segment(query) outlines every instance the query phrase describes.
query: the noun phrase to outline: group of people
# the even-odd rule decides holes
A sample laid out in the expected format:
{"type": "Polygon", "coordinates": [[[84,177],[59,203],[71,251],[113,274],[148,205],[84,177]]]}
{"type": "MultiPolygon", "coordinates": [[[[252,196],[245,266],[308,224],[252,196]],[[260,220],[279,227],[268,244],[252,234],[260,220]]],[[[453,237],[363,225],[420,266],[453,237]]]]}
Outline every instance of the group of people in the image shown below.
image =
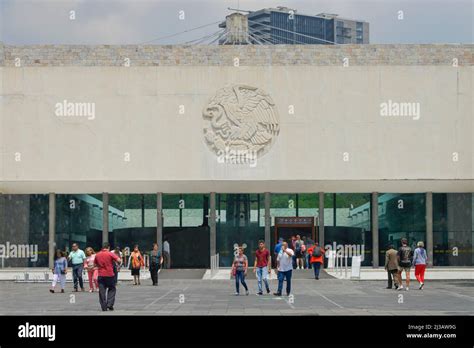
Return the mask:
{"type": "MultiPolygon", "coordinates": [[[[311,261],[312,255],[310,249],[314,250],[314,246],[319,243],[316,243],[309,237],[297,235],[293,235],[289,238],[288,242],[291,248],[294,252],[292,259],[292,269],[308,269],[312,268],[313,263],[311,261]]],[[[283,241],[283,238],[280,238],[275,248],[275,258],[278,254],[279,247],[283,241]]]]}
{"type": "Polygon", "coordinates": [[[410,273],[413,265],[415,269],[415,276],[419,284],[419,290],[423,290],[424,286],[425,272],[428,258],[427,253],[424,247],[424,243],[420,240],[417,244],[417,248],[413,251],[411,247],[409,246],[406,238],[401,238],[401,246],[398,250],[395,250],[393,244],[388,246],[385,256],[385,266],[388,276],[388,284],[387,289],[392,289],[394,285],[397,290],[409,290],[410,282],[410,273]],[[405,281],[406,285],[404,289],[403,285],[402,274],[405,273],[405,281]]]}
{"type": "MultiPolygon", "coordinates": [[[[54,293],[58,282],[64,294],[68,264],[71,263],[74,291],[85,291],[83,277],[84,269],[87,273],[89,282],[89,292],[99,291],[99,302],[103,311],[114,310],[114,306],[118,274],[123,263],[123,254],[118,247],[110,251],[110,243],[104,243],[102,249],[97,253],[90,247],[85,248],[85,252],[79,248],[78,243],[73,243],[71,252],[67,255],[61,250],[57,250],[54,261],[52,286],[49,292],[54,293]]],[[[286,295],[289,296],[291,292],[292,273],[294,269],[313,268],[314,272],[314,279],[318,280],[324,260],[325,250],[316,242],[311,243],[307,249],[304,240],[298,235],[287,242],[280,237],[274,249],[278,282],[278,288],[273,294],[277,296],[282,296],[284,282],[286,281],[286,295]]],[[[424,286],[424,277],[427,261],[427,254],[422,241],[418,242],[414,252],[408,244],[407,239],[403,238],[398,252],[391,244],[386,252],[385,263],[385,268],[388,274],[388,288],[404,289],[409,290],[411,266],[415,266],[415,276],[419,283],[420,291],[424,286]],[[402,275],[404,271],[407,285],[403,286],[402,275]]],[[[263,295],[264,287],[267,294],[271,293],[268,279],[272,269],[272,262],[271,253],[267,249],[264,241],[260,240],[254,255],[253,271],[256,275],[258,287],[257,295],[263,295]]],[[[249,266],[248,258],[244,253],[243,247],[239,247],[232,264],[231,274],[235,279],[235,295],[240,295],[240,284],[245,290],[245,294],[249,296],[249,289],[245,280],[249,266]]],[[[149,258],[149,269],[153,287],[158,285],[158,271],[163,265],[165,258],[159,248],[158,244],[154,243],[152,249],[148,254],[149,258]]],[[[140,273],[145,264],[145,259],[137,244],[130,253],[128,265],[134,280],[133,285],[140,285],[140,273]]]]}
{"type": "MultiPolygon", "coordinates": [[[[71,265],[74,291],[78,293],[79,289],[83,292],[85,291],[83,275],[85,270],[87,272],[89,284],[89,292],[99,291],[99,272],[95,262],[96,254],[93,248],[87,247],[84,251],[80,249],[77,243],[73,243],[71,252],[66,256],[65,252],[61,250],[56,250],[54,261],[52,286],[49,291],[53,294],[58,283],[60,284],[61,292],[64,293],[65,285],[69,262],[71,265]]],[[[115,283],[117,283],[120,266],[119,264],[114,264],[113,269],[115,283]]],[[[119,248],[115,248],[113,252],[117,257],[122,258],[122,253],[119,248]]]]}
{"type": "MultiPolygon", "coordinates": [[[[75,292],[81,291],[85,291],[83,274],[87,273],[89,284],[89,292],[99,291],[98,278],[98,270],[94,263],[96,253],[92,247],[87,247],[84,251],[80,249],[77,243],[73,243],[69,253],[58,249],[55,253],[53,271],[53,280],[50,292],[54,293],[58,282],[61,288],[61,292],[64,292],[68,267],[70,264],[75,292]]],[[[140,285],[140,271],[145,265],[145,260],[139,248],[136,244],[130,254],[125,248],[122,252],[118,246],[112,252],[118,256],[122,261],[120,265],[116,263],[113,267],[115,283],[117,283],[119,273],[121,266],[124,262],[124,258],[128,259],[128,267],[131,271],[134,281],[134,285],[140,285]]],[[[166,237],[163,246],[163,252],[159,251],[157,244],[154,244],[153,249],[148,253],[149,259],[149,268],[153,285],[158,285],[158,272],[159,268],[169,268],[171,263],[170,252],[170,245],[166,237]]]]}
{"type": "MultiPolygon", "coordinates": [[[[291,258],[292,264],[292,269],[313,269],[315,279],[319,280],[320,271],[321,267],[324,262],[324,256],[325,252],[324,248],[320,247],[318,242],[315,242],[308,238],[297,235],[290,238],[291,248],[294,252],[291,258]]],[[[275,259],[278,260],[278,257],[281,251],[282,246],[285,242],[283,238],[280,238],[274,249],[275,259]]]]}
{"type": "MultiPolygon", "coordinates": [[[[74,292],[85,291],[83,276],[84,270],[87,272],[89,284],[89,292],[93,292],[98,291],[100,304],[103,311],[113,310],[114,303],[119,271],[123,263],[123,254],[118,247],[110,251],[110,243],[104,243],[102,249],[97,254],[92,247],[87,247],[84,251],[80,249],[77,243],[72,244],[72,251],[66,256],[65,252],[57,249],[54,261],[52,286],[49,291],[55,294],[55,288],[59,282],[62,294],[65,292],[66,277],[68,270],[68,263],[71,263],[74,292]]],[[[153,286],[158,286],[158,271],[163,266],[164,259],[157,243],[154,243],[152,249],[149,254],[149,269],[153,286]]],[[[134,285],[140,285],[140,276],[141,268],[145,265],[143,255],[136,244],[130,254],[128,265],[134,280],[134,285]]]]}
{"type": "MultiPolygon", "coordinates": [[[[294,265],[295,257],[301,255],[301,251],[302,239],[297,236],[295,244],[292,249],[288,243],[280,238],[274,250],[276,262],[276,267],[278,282],[278,288],[274,295],[278,297],[282,295],[284,281],[286,281],[286,295],[289,296],[291,292],[291,282],[294,265]]],[[[265,288],[267,294],[271,293],[268,280],[271,273],[272,265],[270,252],[266,249],[264,240],[258,241],[258,248],[255,252],[255,257],[253,271],[256,275],[257,279],[258,291],[257,295],[263,295],[263,284],[265,288]]],[[[235,280],[235,295],[240,295],[240,284],[244,287],[246,295],[249,295],[249,290],[245,280],[249,265],[248,259],[244,252],[243,248],[239,246],[238,253],[233,260],[231,273],[235,280]]],[[[314,276],[317,281],[319,278],[321,266],[323,263],[324,249],[320,247],[318,243],[314,243],[308,250],[304,249],[309,256],[309,262],[314,270],[314,276]]],[[[296,257],[297,260],[301,257],[296,257]]]]}

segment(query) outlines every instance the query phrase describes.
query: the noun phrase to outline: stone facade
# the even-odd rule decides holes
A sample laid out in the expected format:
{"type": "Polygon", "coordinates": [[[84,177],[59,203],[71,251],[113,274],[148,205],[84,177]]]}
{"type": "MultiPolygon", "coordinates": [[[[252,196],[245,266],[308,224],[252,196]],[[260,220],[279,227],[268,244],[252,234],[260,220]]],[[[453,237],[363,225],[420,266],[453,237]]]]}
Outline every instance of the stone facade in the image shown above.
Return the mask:
{"type": "Polygon", "coordinates": [[[233,66],[238,56],[240,66],[276,66],[299,65],[324,66],[342,66],[346,57],[350,66],[397,65],[401,66],[434,65],[441,66],[452,65],[455,58],[459,66],[472,66],[474,62],[473,54],[474,50],[474,45],[458,44],[376,45],[284,45],[266,46],[252,45],[230,46],[207,46],[203,45],[185,46],[157,45],[122,45],[118,46],[104,45],[97,46],[83,45],[46,45],[18,46],[4,45],[0,43],[0,66],[15,66],[15,59],[20,58],[22,67],[59,66],[124,66],[129,60],[130,66],[233,66]]]}
{"type": "Polygon", "coordinates": [[[3,63],[0,67],[1,98],[0,147],[0,192],[7,193],[153,193],[254,192],[474,192],[472,93],[473,89],[473,45],[425,45],[247,46],[1,46],[3,63]],[[278,136],[265,153],[249,164],[222,161],[209,147],[203,130],[207,125],[202,112],[218,91],[228,86],[252,86],[268,93],[278,111],[278,136]],[[381,110],[391,104],[415,106],[407,115],[387,114],[381,110]],[[58,112],[58,106],[73,105],[72,113],[58,112]],[[86,105],[95,111],[86,115],[78,106],[86,105]],[[130,58],[130,68],[123,68],[126,58],[130,58]],[[15,58],[20,58],[19,68],[15,64],[15,58]],[[348,67],[344,67],[344,58],[348,58],[348,67]],[[238,56],[239,68],[234,65],[238,56]]]}

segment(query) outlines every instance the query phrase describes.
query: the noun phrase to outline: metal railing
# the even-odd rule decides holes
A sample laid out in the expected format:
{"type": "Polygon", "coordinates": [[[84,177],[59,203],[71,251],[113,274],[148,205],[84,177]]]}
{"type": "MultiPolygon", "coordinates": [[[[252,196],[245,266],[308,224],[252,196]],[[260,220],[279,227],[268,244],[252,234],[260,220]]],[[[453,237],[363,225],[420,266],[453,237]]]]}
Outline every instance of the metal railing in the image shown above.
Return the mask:
{"type": "Polygon", "coordinates": [[[339,276],[345,278],[343,279],[347,279],[348,271],[348,256],[345,254],[336,251],[335,256],[335,264],[334,262],[336,276],[339,275],[339,276]]]}
{"type": "Polygon", "coordinates": [[[349,257],[348,255],[342,252],[335,252],[328,256],[330,259],[328,263],[329,267],[328,268],[334,271],[336,277],[339,277],[343,279],[360,279],[360,268],[362,260],[360,255],[354,256],[351,257],[351,266],[348,265],[349,257]]]}

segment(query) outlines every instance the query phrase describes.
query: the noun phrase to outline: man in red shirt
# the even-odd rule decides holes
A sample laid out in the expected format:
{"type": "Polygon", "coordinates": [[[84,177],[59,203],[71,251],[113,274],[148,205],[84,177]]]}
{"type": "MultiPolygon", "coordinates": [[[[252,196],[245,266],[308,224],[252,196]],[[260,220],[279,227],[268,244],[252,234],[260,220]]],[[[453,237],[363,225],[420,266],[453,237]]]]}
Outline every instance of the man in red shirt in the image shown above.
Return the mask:
{"type": "Polygon", "coordinates": [[[114,306],[116,290],[114,267],[114,263],[121,264],[121,261],[120,257],[110,251],[110,244],[106,242],[103,246],[102,250],[96,254],[94,261],[95,266],[98,268],[99,299],[102,311],[114,310],[114,306]]]}
{"type": "Polygon", "coordinates": [[[256,273],[258,282],[258,288],[259,290],[258,295],[263,295],[262,286],[262,280],[264,281],[267,293],[268,295],[270,292],[268,281],[268,276],[271,272],[271,267],[270,252],[265,248],[265,244],[263,240],[259,240],[259,246],[255,253],[254,273],[256,273]]]}

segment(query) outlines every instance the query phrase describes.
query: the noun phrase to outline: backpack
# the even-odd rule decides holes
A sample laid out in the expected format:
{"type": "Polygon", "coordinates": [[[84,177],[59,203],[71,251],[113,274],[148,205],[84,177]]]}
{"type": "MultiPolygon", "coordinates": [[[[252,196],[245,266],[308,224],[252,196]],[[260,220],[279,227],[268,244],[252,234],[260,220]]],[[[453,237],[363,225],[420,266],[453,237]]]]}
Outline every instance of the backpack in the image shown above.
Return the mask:
{"type": "Polygon", "coordinates": [[[410,267],[411,265],[411,248],[407,246],[402,246],[400,249],[400,265],[403,267],[410,267]]]}
{"type": "Polygon", "coordinates": [[[320,257],[321,255],[321,248],[318,246],[314,246],[313,250],[312,251],[312,257],[320,257]]]}

